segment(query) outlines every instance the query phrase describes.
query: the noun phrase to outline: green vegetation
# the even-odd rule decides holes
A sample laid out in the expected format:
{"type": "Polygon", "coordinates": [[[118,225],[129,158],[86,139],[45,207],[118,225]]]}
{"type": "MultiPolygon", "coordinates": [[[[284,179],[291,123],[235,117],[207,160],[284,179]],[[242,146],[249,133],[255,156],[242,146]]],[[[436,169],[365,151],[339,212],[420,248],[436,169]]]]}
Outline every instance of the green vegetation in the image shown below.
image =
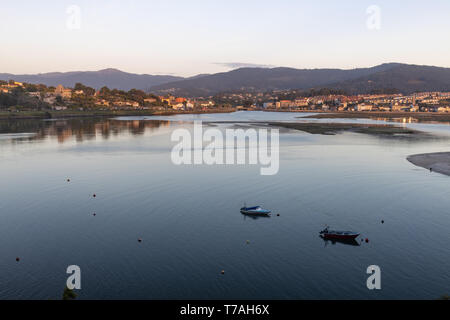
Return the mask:
{"type": "Polygon", "coordinates": [[[36,110],[38,111],[46,109],[50,107],[47,103],[43,102],[40,98],[28,95],[26,89],[20,87],[13,88],[10,93],[0,92],[0,111],[10,111],[15,112],[31,110],[36,110]]]}
{"type": "Polygon", "coordinates": [[[98,91],[94,88],[86,86],[81,83],[76,83],[73,89],[69,89],[63,88],[63,92],[59,91],[54,92],[56,88],[47,86],[40,84],[31,84],[27,83],[21,84],[11,81],[0,81],[0,113],[5,112],[17,113],[19,112],[26,115],[30,112],[47,111],[54,110],[67,109],[83,111],[89,110],[91,111],[119,109],[133,109],[159,107],[164,106],[160,98],[152,94],[148,94],[141,90],[133,89],[126,91],[104,87],[98,91]]]}
{"type": "Polygon", "coordinates": [[[62,296],[62,300],[75,300],[77,296],[77,294],[72,290],[71,290],[66,286],[65,288],[62,296]]]}
{"type": "Polygon", "coordinates": [[[84,95],[89,96],[93,96],[95,94],[96,90],[94,88],[88,87],[80,83],[76,83],[74,87],[74,90],[77,91],[83,91],[84,95]]]}

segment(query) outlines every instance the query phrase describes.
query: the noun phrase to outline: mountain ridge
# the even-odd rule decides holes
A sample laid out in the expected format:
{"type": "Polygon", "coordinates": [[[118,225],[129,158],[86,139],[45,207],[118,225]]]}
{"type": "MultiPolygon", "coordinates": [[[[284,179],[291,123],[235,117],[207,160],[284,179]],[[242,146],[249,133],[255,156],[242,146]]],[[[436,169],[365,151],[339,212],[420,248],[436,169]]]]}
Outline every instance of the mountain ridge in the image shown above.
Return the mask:
{"type": "Polygon", "coordinates": [[[386,63],[367,68],[345,69],[300,69],[280,67],[272,68],[242,68],[223,73],[219,73],[195,79],[187,79],[155,86],[149,89],[153,92],[160,94],[169,93],[190,96],[213,95],[221,92],[240,91],[263,91],[278,90],[323,88],[340,89],[352,94],[357,93],[369,93],[375,90],[386,89],[394,89],[406,93],[417,91],[439,91],[450,90],[450,68],[430,66],[405,64],[395,63],[386,63]]]}
{"type": "Polygon", "coordinates": [[[108,68],[96,71],[81,71],[59,72],[54,72],[34,74],[26,74],[18,75],[7,73],[0,73],[0,79],[5,81],[12,80],[37,84],[41,83],[50,86],[55,86],[59,84],[68,87],[73,87],[78,82],[91,87],[98,89],[104,86],[117,89],[128,90],[135,88],[147,91],[150,87],[179,80],[185,78],[168,75],[159,75],[139,74],[129,73],[113,68],[108,68]]]}
{"type": "Polygon", "coordinates": [[[209,96],[224,92],[246,91],[297,90],[305,90],[321,88],[339,89],[349,94],[366,93],[387,89],[394,89],[400,92],[407,93],[418,91],[450,91],[450,68],[422,65],[406,64],[391,62],[365,68],[346,69],[328,68],[300,69],[285,67],[264,68],[256,67],[246,67],[213,74],[200,74],[187,78],[168,75],[156,75],[128,73],[114,68],[109,68],[93,71],[54,72],[24,75],[17,75],[6,73],[0,73],[0,80],[14,80],[22,82],[39,83],[54,86],[61,84],[68,87],[72,87],[78,82],[99,89],[104,86],[115,89],[129,90],[135,88],[158,94],[170,94],[189,97],[198,96],[209,96]]]}

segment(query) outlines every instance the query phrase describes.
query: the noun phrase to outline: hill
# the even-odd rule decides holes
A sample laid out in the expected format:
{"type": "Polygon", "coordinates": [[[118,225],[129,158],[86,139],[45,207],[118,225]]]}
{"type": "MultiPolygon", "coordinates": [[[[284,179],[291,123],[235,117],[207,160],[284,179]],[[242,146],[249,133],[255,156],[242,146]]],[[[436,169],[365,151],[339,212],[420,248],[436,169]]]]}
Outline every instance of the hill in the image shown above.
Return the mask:
{"type": "Polygon", "coordinates": [[[406,94],[421,91],[450,91],[450,68],[445,68],[430,66],[409,65],[397,64],[388,69],[355,79],[345,81],[331,85],[331,87],[344,90],[350,93],[366,93],[388,89],[397,89],[398,91],[406,94]]]}
{"type": "Polygon", "coordinates": [[[377,90],[388,89],[394,89],[406,93],[417,91],[427,91],[450,90],[450,69],[437,67],[412,65],[393,63],[389,63],[373,67],[348,70],[336,69],[318,69],[266,68],[242,68],[232,71],[172,82],[154,86],[150,90],[155,93],[162,94],[169,93],[184,96],[207,96],[229,91],[263,91],[297,89],[326,88],[341,89],[351,93],[369,93],[377,90]]]}
{"type": "Polygon", "coordinates": [[[146,90],[153,86],[175,81],[184,78],[165,75],[153,75],[128,73],[115,69],[105,69],[98,71],[89,71],[67,72],[63,73],[59,72],[38,74],[34,75],[17,75],[4,73],[0,73],[0,80],[4,80],[7,81],[12,79],[16,81],[37,84],[44,84],[48,86],[54,86],[61,84],[67,87],[74,87],[75,83],[79,82],[91,87],[98,89],[104,86],[117,89],[128,90],[135,88],[137,89],[146,90]]]}
{"type": "Polygon", "coordinates": [[[245,91],[250,92],[297,89],[326,88],[343,90],[349,94],[378,92],[379,91],[398,91],[406,94],[417,91],[450,91],[450,68],[402,64],[398,63],[389,63],[372,67],[347,70],[339,69],[314,69],[274,68],[241,68],[226,72],[211,74],[202,74],[188,78],[165,75],[153,75],[128,73],[115,69],[107,69],[98,71],[55,73],[48,73],[32,75],[26,75],[0,74],[0,80],[13,80],[38,84],[41,83],[51,87],[61,84],[67,87],[72,87],[78,82],[97,89],[105,86],[125,90],[129,90],[133,88],[149,91],[156,94],[171,94],[179,96],[208,96],[223,92],[245,91]]]}

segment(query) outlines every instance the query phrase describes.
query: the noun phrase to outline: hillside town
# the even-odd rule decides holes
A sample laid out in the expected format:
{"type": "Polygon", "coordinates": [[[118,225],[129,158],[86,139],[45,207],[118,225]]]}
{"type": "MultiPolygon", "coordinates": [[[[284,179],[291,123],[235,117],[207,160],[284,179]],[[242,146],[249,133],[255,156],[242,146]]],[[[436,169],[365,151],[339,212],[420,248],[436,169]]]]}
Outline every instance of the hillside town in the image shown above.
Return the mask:
{"type": "Polygon", "coordinates": [[[221,95],[220,100],[223,103],[228,103],[236,106],[237,110],[250,110],[254,109],[288,111],[356,111],[408,112],[450,112],[450,92],[421,92],[408,95],[404,95],[399,93],[391,94],[364,94],[356,95],[334,94],[322,94],[307,96],[311,94],[303,92],[299,92],[295,91],[283,91],[267,93],[233,93],[221,95]]]}
{"type": "Polygon", "coordinates": [[[9,81],[0,81],[0,107],[3,111],[12,112],[19,112],[25,110],[50,110],[54,111],[73,110],[81,111],[92,110],[112,111],[117,110],[148,110],[154,112],[173,111],[171,112],[201,111],[205,112],[224,108],[238,110],[303,111],[329,111],[368,112],[372,111],[393,112],[431,112],[446,113],[450,112],[450,92],[420,92],[408,95],[404,95],[400,93],[385,93],[350,95],[326,89],[305,91],[297,90],[291,90],[247,93],[243,92],[225,93],[207,97],[179,97],[170,95],[160,96],[135,89],[126,91],[104,87],[99,90],[78,83],[72,88],[65,87],[61,84],[55,87],[38,84],[23,83],[11,80],[9,81]]]}
{"type": "Polygon", "coordinates": [[[37,110],[50,110],[54,111],[75,110],[79,111],[96,110],[104,111],[123,110],[179,111],[205,111],[209,109],[218,107],[212,99],[176,97],[168,95],[166,96],[159,96],[145,92],[141,90],[133,89],[126,91],[104,87],[99,90],[86,86],[80,83],[75,84],[74,88],[65,87],[60,84],[55,87],[38,84],[33,84],[23,83],[12,80],[7,82],[0,80],[0,109],[15,112],[37,110]]]}

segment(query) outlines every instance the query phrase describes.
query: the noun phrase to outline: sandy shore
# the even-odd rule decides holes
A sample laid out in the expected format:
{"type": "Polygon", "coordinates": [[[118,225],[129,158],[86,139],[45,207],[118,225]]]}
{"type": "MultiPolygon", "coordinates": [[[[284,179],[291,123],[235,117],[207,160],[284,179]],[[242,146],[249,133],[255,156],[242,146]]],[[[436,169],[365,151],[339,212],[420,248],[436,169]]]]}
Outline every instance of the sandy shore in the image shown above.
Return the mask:
{"type": "Polygon", "coordinates": [[[322,123],[298,123],[276,122],[268,122],[269,125],[274,126],[303,131],[311,134],[334,135],[340,132],[352,132],[361,133],[385,137],[406,138],[413,138],[422,139],[431,137],[431,135],[420,131],[407,128],[390,125],[367,124],[349,123],[330,123],[326,122],[322,123]]]}
{"type": "Polygon", "coordinates": [[[416,120],[418,122],[450,122],[450,113],[414,112],[364,112],[358,111],[354,112],[344,111],[339,112],[320,112],[316,114],[303,117],[301,118],[328,119],[349,119],[353,118],[360,119],[376,119],[383,120],[385,119],[390,120],[395,120],[407,118],[411,118],[416,120]]]}
{"type": "Polygon", "coordinates": [[[408,157],[407,160],[417,166],[425,168],[429,170],[450,176],[450,152],[443,152],[439,153],[433,153],[413,155],[408,157]]]}

